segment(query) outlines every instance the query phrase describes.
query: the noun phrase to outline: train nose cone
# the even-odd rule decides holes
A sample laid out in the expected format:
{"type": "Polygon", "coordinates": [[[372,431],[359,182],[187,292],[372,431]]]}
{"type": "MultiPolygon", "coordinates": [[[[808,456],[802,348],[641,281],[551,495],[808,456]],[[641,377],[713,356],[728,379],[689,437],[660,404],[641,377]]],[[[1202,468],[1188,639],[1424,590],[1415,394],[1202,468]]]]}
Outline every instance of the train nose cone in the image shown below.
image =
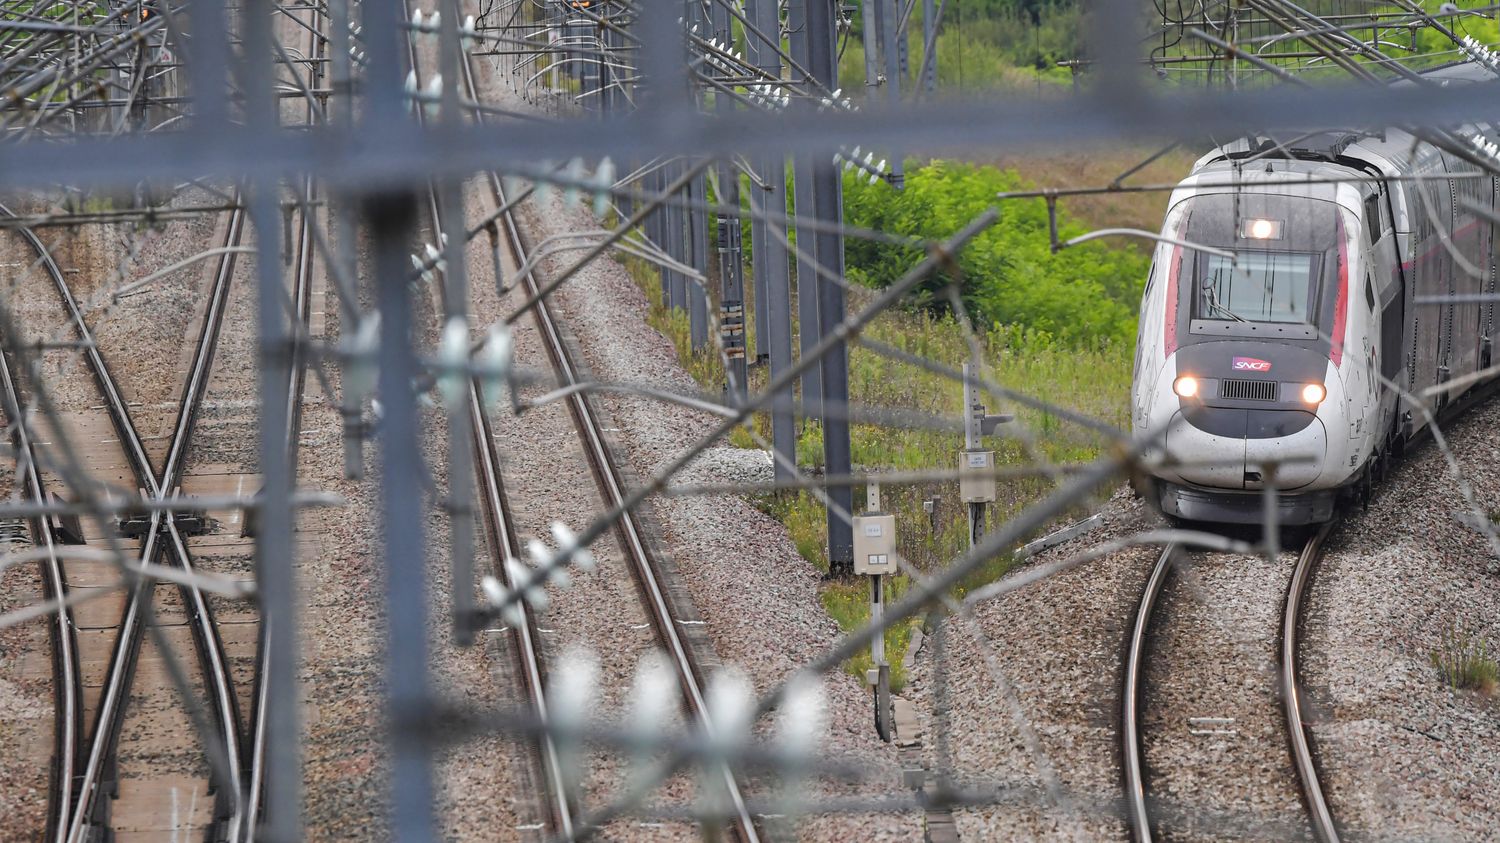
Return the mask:
{"type": "Polygon", "coordinates": [[[1176,463],[1175,472],[1185,482],[1204,487],[1241,490],[1258,490],[1266,487],[1267,473],[1274,470],[1276,489],[1293,490],[1310,484],[1319,476],[1327,449],[1326,433],[1320,421],[1310,413],[1293,410],[1250,410],[1212,407],[1211,413],[1195,413],[1191,420],[1180,411],[1174,415],[1166,437],[1167,458],[1176,463]]]}
{"type": "Polygon", "coordinates": [[[1244,489],[1244,461],[1246,444],[1242,428],[1236,436],[1232,431],[1212,432],[1194,426],[1187,421],[1182,412],[1178,411],[1173,417],[1165,439],[1166,458],[1173,463],[1176,473],[1183,481],[1201,486],[1228,489],[1244,489]]]}
{"type": "MultiPolygon", "coordinates": [[[[1256,431],[1252,412],[1250,437],[1246,441],[1246,489],[1258,490],[1266,487],[1271,478],[1264,476],[1267,470],[1274,470],[1274,487],[1283,490],[1297,489],[1312,483],[1322,472],[1327,453],[1327,440],[1324,425],[1315,417],[1304,426],[1299,420],[1286,426],[1297,429],[1295,433],[1277,436],[1275,426],[1268,424],[1269,429],[1256,431]]],[[[1309,416],[1313,414],[1299,411],[1271,411],[1264,414],[1309,416]]]]}

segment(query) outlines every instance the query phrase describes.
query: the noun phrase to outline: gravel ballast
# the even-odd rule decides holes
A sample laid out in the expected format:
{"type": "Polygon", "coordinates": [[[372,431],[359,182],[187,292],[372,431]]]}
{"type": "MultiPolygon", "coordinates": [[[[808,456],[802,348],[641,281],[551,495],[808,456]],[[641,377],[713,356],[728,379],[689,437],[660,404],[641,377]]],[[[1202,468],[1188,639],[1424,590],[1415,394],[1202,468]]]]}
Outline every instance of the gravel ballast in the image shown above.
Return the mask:
{"type": "MultiPolygon", "coordinates": [[[[838,626],[823,612],[819,601],[817,572],[797,554],[783,527],[735,495],[696,497],[655,497],[648,511],[665,564],[675,569],[718,659],[744,670],[757,692],[765,693],[832,646],[839,638],[838,626]]],[[[645,324],[649,305],[627,272],[612,260],[598,260],[583,269],[552,296],[554,312],[580,353],[577,362],[597,380],[648,383],[657,388],[696,394],[700,389],[677,363],[672,344],[645,324]]],[[[823,756],[861,768],[865,781],[855,786],[824,783],[822,793],[880,798],[903,794],[895,751],[874,735],[868,692],[849,674],[837,670],[826,677],[829,725],[822,737],[823,756]]],[[[712,429],[714,417],[657,401],[610,395],[593,401],[612,429],[607,432],[627,474],[646,478],[712,429]]],[[[807,839],[915,840],[921,837],[919,814],[831,814],[807,817],[799,831],[807,839]]],[[[532,243],[559,232],[599,228],[597,220],[554,199],[539,204],[534,198],[522,206],[521,224],[532,243]]],[[[764,476],[764,455],[731,459],[711,454],[693,475],[697,480],[764,476]]],[[[481,80],[488,99],[504,107],[525,107],[499,80],[481,80]]],[[[543,278],[572,264],[566,256],[542,261],[543,278]]]]}
{"type": "MultiPolygon", "coordinates": [[[[1125,839],[1115,803],[1119,793],[1118,693],[1125,636],[1156,551],[1141,547],[1109,556],[975,606],[975,621],[948,619],[948,697],[951,707],[947,725],[954,777],[959,785],[1002,794],[998,805],[955,811],[956,828],[965,840],[1125,839]]],[[[1103,507],[1103,524],[1079,538],[1042,552],[1027,564],[1037,566],[1062,560],[1084,548],[1115,540],[1157,525],[1154,516],[1137,501],[1120,492],[1103,507]]],[[[934,644],[930,635],[918,655],[909,694],[920,713],[930,719],[934,701],[934,644]]],[[[936,764],[934,736],[924,738],[929,766],[936,764]]]]}
{"type": "MultiPolygon", "coordinates": [[[[1366,512],[1354,512],[1336,531],[1313,581],[1306,617],[1301,675],[1324,787],[1334,816],[1350,838],[1389,840],[1473,840],[1494,838],[1500,817],[1500,702],[1494,697],[1445,685],[1431,659],[1446,635],[1460,629],[1488,642],[1491,659],[1500,643],[1500,577],[1495,573],[1496,557],[1481,532],[1460,521],[1469,510],[1439,448],[1427,442],[1410,455],[1377,493],[1366,512]]],[[[1446,429],[1457,462],[1484,513],[1494,513],[1500,499],[1500,400],[1492,399],[1446,429]]]]}

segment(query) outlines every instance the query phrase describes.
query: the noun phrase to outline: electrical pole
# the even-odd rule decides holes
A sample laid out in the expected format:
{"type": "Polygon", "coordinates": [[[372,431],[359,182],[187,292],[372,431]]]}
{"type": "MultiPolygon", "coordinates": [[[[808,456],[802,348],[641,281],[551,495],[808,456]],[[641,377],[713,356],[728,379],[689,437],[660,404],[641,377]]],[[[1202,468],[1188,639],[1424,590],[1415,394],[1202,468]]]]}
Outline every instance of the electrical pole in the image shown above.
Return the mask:
{"type": "Polygon", "coordinates": [[[867,89],[867,102],[873,102],[875,98],[875,91],[880,85],[878,65],[879,61],[881,39],[877,28],[882,0],[863,0],[861,7],[862,39],[864,48],[865,82],[867,89]]]}
{"type": "Polygon", "coordinates": [[[932,94],[935,89],[937,44],[936,35],[937,17],[935,0],[922,0],[923,32],[923,59],[920,84],[924,94],[932,94]]]}
{"type": "MultiPolygon", "coordinates": [[[[690,206],[683,209],[687,225],[686,261],[699,275],[700,281],[694,282],[683,276],[687,299],[691,348],[695,351],[705,348],[708,343],[708,298],[707,293],[708,265],[708,228],[707,211],[701,206],[707,201],[706,176],[702,171],[689,182],[684,194],[690,206]]],[[[703,3],[690,2],[684,20],[692,28],[703,30],[712,26],[712,22],[705,17],[703,3]]],[[[691,100],[695,111],[702,111],[700,92],[695,84],[691,100]]],[[[706,72],[712,72],[712,65],[704,65],[706,72]]],[[[689,166],[685,160],[683,166],[689,166]]]]}
{"type": "MultiPolygon", "coordinates": [[[[686,222],[684,209],[677,203],[673,202],[664,207],[666,226],[664,248],[673,261],[681,265],[691,265],[684,233],[686,222]]],[[[686,311],[688,306],[687,281],[679,271],[666,269],[669,286],[669,305],[671,309],[686,311]]],[[[685,172],[684,164],[679,161],[670,165],[664,178],[667,183],[673,182],[685,172]]]]}
{"type": "MultiPolygon", "coordinates": [[[[752,244],[756,282],[757,334],[757,352],[769,358],[771,381],[792,366],[791,299],[787,249],[782,240],[787,232],[785,156],[779,153],[759,155],[756,166],[764,187],[752,184],[752,209],[759,212],[752,221],[752,244]],[[763,306],[766,312],[764,321],[759,317],[763,306]]],[[[772,398],[772,448],[786,460],[773,460],[774,478],[779,481],[790,480],[793,473],[789,467],[795,465],[796,432],[793,414],[794,394],[790,386],[772,398]]],[[[755,27],[769,38],[778,38],[781,29],[778,0],[748,0],[748,15],[755,27]]],[[[775,45],[750,37],[751,57],[756,67],[773,77],[781,78],[782,62],[775,45]]]]}
{"type": "Polygon", "coordinates": [[[706,201],[706,176],[701,172],[689,181],[685,194],[691,207],[685,208],[687,219],[687,251],[691,265],[697,272],[701,281],[692,281],[682,276],[682,282],[687,292],[691,347],[694,351],[703,349],[708,343],[708,299],[706,281],[708,277],[708,246],[707,213],[703,206],[706,201]]]}
{"type": "MultiPolygon", "coordinates": [[[[671,0],[657,0],[643,4],[632,25],[639,43],[654,45],[653,49],[640,51],[638,55],[638,72],[641,78],[636,87],[640,102],[639,113],[655,120],[668,129],[692,113],[694,102],[689,82],[685,33],[678,16],[685,11],[684,4],[671,0]]],[[[685,222],[681,205],[669,204],[658,213],[662,229],[657,245],[676,262],[688,264],[689,258],[683,239],[685,222]]],[[[687,309],[685,281],[677,272],[662,268],[664,302],[673,309],[687,309]]],[[[675,180],[683,165],[680,161],[672,161],[663,165],[654,175],[658,193],[675,180]]]]}
{"type": "MultiPolygon", "coordinates": [[[[818,247],[815,231],[808,223],[814,214],[812,159],[806,153],[793,157],[793,197],[796,225],[796,257],[797,303],[800,355],[805,355],[816,346],[820,338],[815,261],[818,247]]],[[[808,38],[806,8],[808,2],[824,2],[824,0],[788,0],[788,38],[791,57],[805,69],[808,65],[808,38]]],[[[811,367],[800,378],[803,418],[821,416],[821,377],[819,367],[811,367]]],[[[809,80],[798,80],[806,91],[810,87],[809,80]]]]}
{"type": "MultiPolygon", "coordinates": [[[[739,404],[748,394],[748,376],[745,322],[743,238],[739,217],[721,213],[715,218],[720,286],[719,320],[722,344],[727,362],[726,389],[731,404],[739,404]]],[[[738,209],[740,205],[739,177],[731,158],[721,158],[716,167],[720,205],[738,209]]],[[[734,43],[729,11],[723,4],[715,4],[710,9],[714,37],[721,43],[730,45],[734,43]]],[[[727,117],[734,109],[733,98],[725,96],[715,96],[716,111],[727,117]]]]}
{"type": "MultiPolygon", "coordinates": [[[[821,368],[824,462],[827,475],[848,475],[851,468],[851,443],[847,418],[848,396],[847,346],[839,341],[821,358],[821,368]]],[[[844,277],[843,239],[839,227],[842,221],[841,173],[828,156],[816,156],[813,162],[813,215],[825,227],[817,235],[819,264],[840,283],[844,277]]],[[[836,30],[837,0],[806,0],[808,70],[829,91],[837,87],[836,30]]],[[[836,515],[837,507],[850,512],[853,492],[847,485],[827,489],[828,498],[836,505],[827,507],[830,575],[837,577],[852,575],[852,527],[836,515]]],[[[820,337],[830,336],[845,318],[845,300],[843,288],[833,280],[819,277],[816,282],[820,337]]]]}
{"type": "MultiPolygon", "coordinates": [[[[881,48],[883,53],[885,72],[884,83],[887,89],[887,100],[893,106],[899,106],[901,98],[901,80],[904,73],[904,49],[898,49],[899,12],[894,0],[876,0],[877,29],[880,33],[881,48]]],[[[904,165],[902,153],[892,149],[890,185],[897,190],[904,189],[904,165]]],[[[904,47],[904,38],[900,38],[899,43],[904,47]]]]}

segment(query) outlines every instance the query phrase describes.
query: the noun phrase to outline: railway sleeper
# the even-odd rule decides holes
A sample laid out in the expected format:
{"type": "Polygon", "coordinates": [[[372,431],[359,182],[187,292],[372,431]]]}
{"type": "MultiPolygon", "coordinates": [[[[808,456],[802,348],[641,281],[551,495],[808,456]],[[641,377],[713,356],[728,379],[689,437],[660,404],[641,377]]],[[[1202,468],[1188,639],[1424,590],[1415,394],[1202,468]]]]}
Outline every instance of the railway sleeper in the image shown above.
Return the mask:
{"type": "Polygon", "coordinates": [[[0,520],[0,545],[20,545],[33,543],[27,526],[26,519],[20,518],[5,518],[0,520]]]}

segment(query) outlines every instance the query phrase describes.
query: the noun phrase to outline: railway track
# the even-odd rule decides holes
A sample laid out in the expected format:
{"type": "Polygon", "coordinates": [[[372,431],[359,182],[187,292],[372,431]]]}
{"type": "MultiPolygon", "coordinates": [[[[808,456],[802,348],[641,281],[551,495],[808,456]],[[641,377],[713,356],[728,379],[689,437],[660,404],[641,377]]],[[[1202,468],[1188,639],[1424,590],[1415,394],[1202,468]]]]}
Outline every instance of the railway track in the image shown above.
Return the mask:
{"type": "MultiPolygon", "coordinates": [[[[1175,543],[1164,548],[1145,585],[1127,642],[1121,698],[1121,753],[1128,826],[1133,839],[1143,842],[1172,836],[1171,822],[1193,812],[1187,806],[1163,807],[1171,798],[1149,792],[1142,713],[1148,708],[1147,661],[1155,637],[1164,592],[1185,550],[1175,543]]],[[[1302,605],[1324,543],[1334,524],[1324,524],[1305,542],[1296,556],[1281,607],[1281,620],[1276,629],[1278,661],[1275,688],[1282,710],[1281,722],[1290,756],[1286,765],[1295,772],[1296,786],[1306,816],[1300,827],[1287,826],[1269,834],[1273,837],[1307,836],[1322,843],[1336,843],[1340,838],[1324,795],[1302,717],[1297,664],[1302,605]]],[[[1204,734],[1233,734],[1229,727],[1234,718],[1188,718],[1189,725],[1198,720],[1204,734]]],[[[1276,818],[1267,818],[1267,828],[1276,828],[1276,818]]],[[[1226,817],[1221,821],[1232,824],[1242,818],[1226,817]]]]}
{"type": "MultiPolygon", "coordinates": [[[[75,716],[73,726],[64,728],[73,750],[56,756],[48,839],[80,841],[110,826],[112,802],[121,796],[117,757],[124,720],[143,643],[148,639],[157,650],[170,646],[153,607],[157,586],[139,583],[124,593],[118,623],[104,622],[109,605],[92,605],[86,622],[69,616],[75,638],[87,635],[91,646],[75,646],[76,672],[82,675],[102,667],[103,680],[94,706],[81,699],[57,701],[62,711],[93,713],[91,724],[75,716]],[[113,628],[114,645],[103,648],[102,639],[113,628]]],[[[224,255],[214,280],[162,471],[156,472],[122,394],[60,268],[40,240],[28,230],[20,229],[66,312],[68,325],[80,342],[87,368],[102,399],[103,414],[72,414],[66,424],[74,441],[112,430],[119,446],[114,454],[92,453],[87,473],[76,463],[66,479],[76,494],[87,497],[96,491],[78,487],[114,470],[153,501],[162,502],[174,495],[207,370],[212,360],[233,263],[233,252],[224,255]]],[[[216,624],[204,593],[192,584],[178,586],[212,721],[214,768],[225,773],[228,781],[214,780],[208,788],[215,793],[212,822],[233,826],[238,820],[239,712],[216,624]]],[[[177,523],[157,509],[145,516],[139,559],[152,563],[163,557],[188,573],[194,569],[177,523]]],[[[119,571],[96,558],[56,565],[64,592],[113,587],[119,571]]],[[[178,798],[175,784],[169,797],[146,786],[130,796],[142,805],[135,816],[165,814],[165,806],[178,798]]],[[[100,523],[98,536],[88,543],[126,559],[137,558],[113,532],[113,524],[100,523]]],[[[54,444],[34,465],[61,465],[76,458],[54,444]]],[[[228,242],[237,244],[242,224],[236,212],[226,227],[228,242]]],[[[163,684],[160,693],[175,700],[175,684],[163,684]]],[[[186,822],[193,822],[194,807],[188,807],[186,822]]],[[[34,480],[45,484],[45,467],[34,480]]],[[[143,736],[148,745],[156,735],[143,736]]]]}
{"type": "MultiPolygon", "coordinates": [[[[690,647],[678,629],[661,572],[635,517],[627,511],[616,524],[617,536],[634,575],[647,617],[676,674],[688,710],[696,722],[711,730],[703,688],[703,676],[690,647]]],[[[520,549],[506,499],[489,419],[484,411],[477,384],[469,384],[469,410],[477,446],[479,480],[492,541],[498,577],[508,577],[499,561],[506,556],[518,556],[520,549]]],[[[573,423],[603,500],[608,507],[617,507],[624,498],[624,483],[597,418],[585,397],[576,393],[567,399],[573,423]]],[[[545,718],[545,678],[534,615],[528,610],[526,622],[517,628],[515,637],[530,704],[545,718]]],[[[533,312],[550,361],[562,386],[578,384],[579,374],[545,298],[533,312]]],[[[557,770],[555,749],[546,743],[539,747],[554,829],[566,837],[579,821],[566,797],[567,789],[557,770]]],[[[732,772],[724,769],[726,791],[734,808],[733,831],[745,843],[757,842],[761,837],[732,772]]],[[[498,221],[515,267],[527,264],[527,249],[513,214],[507,210],[498,221]]],[[[458,61],[464,93],[469,102],[481,101],[467,51],[458,61]]],[[[505,208],[508,202],[500,178],[493,172],[484,174],[496,208],[505,208]]],[[[540,286],[531,272],[521,280],[529,295],[535,296],[540,286]]],[[[418,69],[418,57],[412,44],[412,67],[418,69]]]]}
{"type": "MultiPolygon", "coordinates": [[[[471,377],[467,383],[465,406],[474,452],[474,465],[493,575],[509,589],[518,585],[504,560],[525,558],[500,470],[501,462],[479,380],[471,377]]],[[[539,723],[546,724],[549,719],[540,632],[535,611],[524,603],[518,606],[523,621],[511,627],[516,667],[528,706],[539,723]]],[[[536,747],[545,797],[546,810],[553,833],[570,840],[576,831],[577,820],[555,742],[545,736],[536,747]]],[[[427,192],[430,215],[440,243],[444,238],[438,193],[430,188],[427,192]]],[[[408,56],[414,73],[420,74],[420,59],[414,39],[407,38],[408,56]]],[[[445,298],[446,287],[438,284],[439,295],[445,298]]],[[[410,2],[403,4],[409,17],[410,2]]]]}
{"type": "MultiPolygon", "coordinates": [[[[247,726],[246,818],[241,827],[244,843],[255,840],[264,798],[268,700],[268,670],[271,660],[271,628],[261,615],[252,691],[252,710],[247,726]]],[[[314,228],[318,223],[316,208],[317,188],[312,178],[305,178],[301,187],[302,208],[298,212],[293,258],[294,273],[291,300],[294,325],[303,337],[310,336],[315,246],[314,228]]],[[[283,442],[290,456],[291,476],[296,479],[306,371],[304,356],[294,353],[286,392],[287,422],[283,442]]],[[[326,74],[326,8],[313,5],[307,9],[312,19],[307,24],[308,90],[320,89],[326,74]]],[[[310,100],[306,105],[305,118],[309,124],[315,123],[320,115],[310,100]]]]}
{"type": "MultiPolygon", "coordinates": [[[[115,433],[124,448],[136,484],[153,500],[162,501],[174,496],[182,477],[185,455],[193,433],[220,331],[235,263],[233,251],[219,260],[164,464],[158,474],[153,467],[121,393],[61,272],[52,277],[76,330],[86,343],[89,368],[104,397],[115,433]]],[[[152,589],[142,586],[131,589],[119,627],[114,652],[105,674],[99,711],[79,776],[77,804],[68,837],[70,841],[84,841],[94,830],[110,828],[110,804],[101,800],[118,798],[120,791],[117,757],[131,689],[151,609],[152,589]]],[[[195,643],[209,696],[207,702],[221,746],[226,781],[215,781],[212,786],[216,794],[215,822],[226,823],[232,835],[244,818],[240,802],[240,714],[217,624],[203,592],[190,584],[181,590],[189,608],[195,643]]],[[[189,574],[195,567],[176,519],[156,511],[151,515],[139,558],[150,561],[163,556],[189,574]]],[[[244,211],[231,210],[226,233],[227,246],[238,246],[243,227],[244,211]]]]}
{"type": "Polygon", "coordinates": [[[1321,843],[1338,843],[1339,834],[1323,791],[1316,762],[1302,715],[1298,661],[1303,602],[1306,596],[1324,544],[1333,527],[1332,521],[1318,530],[1306,543],[1299,556],[1285,599],[1281,632],[1281,660],[1279,676],[1279,688],[1287,724],[1289,746],[1298,774],[1299,782],[1314,838],[1321,843]]]}
{"type": "MultiPolygon", "coordinates": [[[[83,708],[78,646],[72,608],[64,604],[53,614],[49,630],[52,653],[54,695],[56,699],[53,748],[49,782],[49,802],[44,840],[62,841],[72,812],[72,782],[77,747],[83,728],[83,708]]],[[[23,475],[25,497],[38,504],[47,503],[48,493],[39,469],[38,452],[23,410],[25,406],[8,355],[0,354],[0,384],[3,388],[4,412],[12,429],[12,443],[16,450],[18,471],[23,475]]],[[[64,566],[51,529],[45,518],[35,517],[28,520],[32,543],[46,552],[41,563],[45,599],[60,601],[68,592],[64,566]]]]}

